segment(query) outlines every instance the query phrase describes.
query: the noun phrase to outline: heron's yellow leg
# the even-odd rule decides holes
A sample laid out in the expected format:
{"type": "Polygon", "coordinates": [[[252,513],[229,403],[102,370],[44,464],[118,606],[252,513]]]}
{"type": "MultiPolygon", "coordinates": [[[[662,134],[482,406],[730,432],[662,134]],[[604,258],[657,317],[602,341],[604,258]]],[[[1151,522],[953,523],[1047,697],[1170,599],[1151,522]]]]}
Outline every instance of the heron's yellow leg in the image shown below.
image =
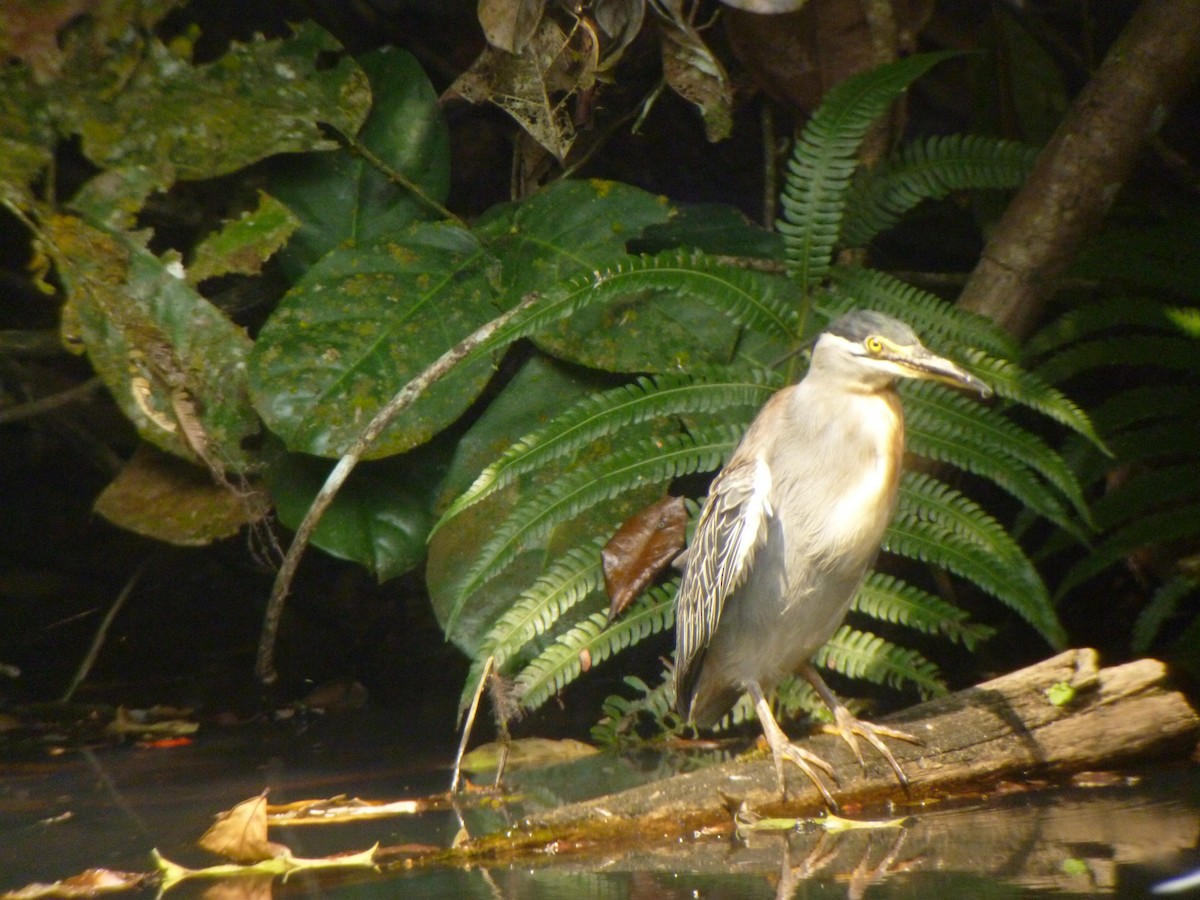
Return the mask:
{"type": "Polygon", "coordinates": [[[819,790],[826,803],[833,809],[837,809],[837,805],[829,791],[817,773],[817,768],[836,783],[836,777],[830,764],[814,754],[792,743],[777,722],[760,686],[753,682],[748,688],[766,740],[771,750],[781,793],[786,794],[786,783],[784,773],[784,761],[790,761],[802,770],[819,790]]]}
{"type": "Polygon", "coordinates": [[[811,684],[834,715],[835,721],[832,726],[825,726],[826,730],[838,735],[850,746],[861,766],[865,763],[857,738],[861,737],[873,746],[891,767],[898,781],[907,793],[909,786],[908,779],[889,748],[882,742],[884,737],[920,745],[922,741],[914,736],[899,730],[866,722],[855,717],[826,684],[814,667],[807,663],[800,671],[811,684]]]}

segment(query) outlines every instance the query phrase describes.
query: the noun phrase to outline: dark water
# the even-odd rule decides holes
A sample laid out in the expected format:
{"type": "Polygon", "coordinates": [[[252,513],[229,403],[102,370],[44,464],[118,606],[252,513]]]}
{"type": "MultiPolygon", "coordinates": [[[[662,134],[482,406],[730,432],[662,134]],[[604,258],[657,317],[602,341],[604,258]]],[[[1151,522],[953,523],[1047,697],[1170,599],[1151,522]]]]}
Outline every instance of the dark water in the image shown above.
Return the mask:
{"type": "MultiPolygon", "coordinates": [[[[1109,787],[1072,787],[956,802],[955,808],[921,807],[905,829],[753,836],[748,843],[713,838],[642,847],[612,856],[562,854],[517,867],[405,870],[393,865],[380,871],[292,877],[287,883],[225,886],[241,894],[338,897],[620,898],[761,897],[934,897],[1147,896],[1152,884],[1200,865],[1200,769],[1163,767],[1109,787]]],[[[373,799],[397,799],[435,794],[447,786],[446,747],[416,752],[418,734],[375,712],[316,723],[306,730],[242,728],[201,735],[193,746],[169,750],[120,748],[0,762],[0,893],[36,881],[53,881],[93,867],[147,872],[152,848],[185,865],[201,867],[217,862],[194,844],[216,813],[269,788],[272,803],[343,794],[373,799]]],[[[501,827],[521,812],[493,809],[457,814],[447,811],[345,826],[273,829],[271,835],[301,857],[412,843],[448,846],[464,822],[473,833],[501,827]]],[[[532,803],[551,803],[656,776],[660,762],[606,757],[513,778],[532,803]]],[[[197,897],[213,883],[187,883],[172,890],[171,897],[197,897]]]]}

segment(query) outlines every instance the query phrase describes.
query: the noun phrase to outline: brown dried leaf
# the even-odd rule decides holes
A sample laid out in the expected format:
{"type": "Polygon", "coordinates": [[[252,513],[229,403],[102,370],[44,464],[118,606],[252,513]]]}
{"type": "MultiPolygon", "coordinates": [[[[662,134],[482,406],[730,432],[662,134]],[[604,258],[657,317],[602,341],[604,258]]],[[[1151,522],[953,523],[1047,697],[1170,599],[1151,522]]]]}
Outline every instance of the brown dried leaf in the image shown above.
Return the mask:
{"type": "Polygon", "coordinates": [[[101,868],[92,868],[65,879],[51,883],[31,883],[19,889],[0,893],[0,900],[39,900],[39,898],[86,898],[108,893],[128,890],[140,886],[147,876],[143,873],[130,873],[101,868]]]}
{"type": "Polygon", "coordinates": [[[525,131],[559,160],[565,157],[575,139],[575,131],[568,103],[572,95],[587,91],[594,85],[597,57],[590,30],[577,27],[569,37],[551,19],[543,19],[532,38],[520,54],[516,55],[489,47],[476,60],[448,89],[447,97],[457,96],[473,103],[487,101],[499,106],[515,119],[525,131]]]}
{"type": "MultiPolygon", "coordinates": [[[[881,61],[863,5],[835,0],[809,0],[794,12],[767,16],[730,9],[724,17],[724,29],[732,51],[767,93],[805,112],[814,111],[827,91],[851,75],[870,69],[881,61]]],[[[915,39],[928,20],[932,10],[932,0],[895,0],[891,6],[898,31],[898,53],[910,52],[915,46],[915,39]]]]}
{"type": "Polygon", "coordinates": [[[231,810],[218,814],[217,819],[198,841],[200,846],[214,853],[240,863],[254,863],[279,856],[287,849],[267,840],[267,800],[265,791],[260,795],[238,804],[231,810]]]}
{"type": "Polygon", "coordinates": [[[685,545],[688,518],[683,498],[668,496],[637,513],[622,525],[602,550],[606,589],[610,597],[609,620],[614,620],[679,553],[685,545]]]}
{"type": "Polygon", "coordinates": [[[640,31],[644,20],[646,0],[594,0],[591,7],[596,23],[610,42],[603,50],[603,59],[599,68],[606,71],[616,64],[625,49],[634,39],[640,31]]]}
{"type": "Polygon", "coordinates": [[[133,532],[181,546],[203,546],[237,533],[242,526],[258,521],[266,512],[265,498],[255,493],[243,493],[219,485],[202,469],[143,443],[124,468],[96,499],[94,510],[112,523],[133,532]]]}
{"type": "Polygon", "coordinates": [[[544,10],[544,0],[479,0],[477,14],[486,38],[493,47],[515,54],[522,52],[536,31],[544,10]]]}
{"type": "Polygon", "coordinates": [[[704,120],[707,139],[713,142],[728,138],[732,129],[732,110],[733,100],[731,83],[723,66],[704,42],[696,28],[681,15],[661,23],[663,74],[669,86],[680,96],[698,107],[704,120]]]}
{"type": "Polygon", "coordinates": [[[274,893],[273,887],[275,879],[273,875],[265,874],[221,879],[206,887],[203,892],[203,900],[272,900],[274,893]]]}

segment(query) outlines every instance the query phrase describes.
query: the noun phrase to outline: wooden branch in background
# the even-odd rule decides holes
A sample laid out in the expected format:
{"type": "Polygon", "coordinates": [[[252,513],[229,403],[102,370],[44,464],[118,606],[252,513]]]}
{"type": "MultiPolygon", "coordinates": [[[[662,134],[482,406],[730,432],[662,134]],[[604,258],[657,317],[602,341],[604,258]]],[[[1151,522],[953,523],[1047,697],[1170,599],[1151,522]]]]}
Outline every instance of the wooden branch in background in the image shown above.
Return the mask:
{"type": "Polygon", "coordinates": [[[1129,175],[1139,154],[1167,117],[1173,105],[1200,74],[1200,0],[1143,0],[1093,77],[1073,103],[1035,165],[1029,179],[1003,215],[959,301],[966,308],[987,316],[1018,337],[1026,336],[1037,323],[1042,309],[1086,238],[1096,231],[1129,175]]]}

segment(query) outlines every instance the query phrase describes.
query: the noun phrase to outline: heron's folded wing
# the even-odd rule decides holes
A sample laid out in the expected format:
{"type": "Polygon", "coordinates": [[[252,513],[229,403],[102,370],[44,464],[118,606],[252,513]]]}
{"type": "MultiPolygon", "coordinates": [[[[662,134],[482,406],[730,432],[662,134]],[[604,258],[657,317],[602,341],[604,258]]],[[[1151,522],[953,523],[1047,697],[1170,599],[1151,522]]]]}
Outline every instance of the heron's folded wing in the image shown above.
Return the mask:
{"type": "Polygon", "coordinates": [[[676,662],[675,681],[678,697],[683,699],[696,674],[693,670],[715,632],[725,601],[745,580],[757,550],[765,540],[768,521],[772,513],[770,505],[771,475],[767,464],[758,458],[731,462],[714,481],[701,513],[693,541],[688,551],[688,563],[677,595],[676,612],[676,662]]]}

